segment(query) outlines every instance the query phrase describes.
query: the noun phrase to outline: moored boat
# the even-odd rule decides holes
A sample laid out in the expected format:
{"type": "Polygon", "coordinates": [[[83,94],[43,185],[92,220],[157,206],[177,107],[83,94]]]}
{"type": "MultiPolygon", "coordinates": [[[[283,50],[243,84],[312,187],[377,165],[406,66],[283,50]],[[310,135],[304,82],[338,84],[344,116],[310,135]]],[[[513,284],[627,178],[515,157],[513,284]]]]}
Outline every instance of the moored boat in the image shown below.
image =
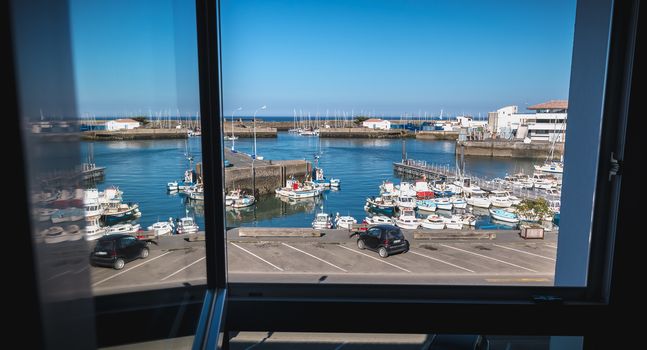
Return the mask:
{"type": "Polygon", "coordinates": [[[490,209],[489,212],[493,219],[510,223],[517,223],[520,221],[518,216],[515,212],[511,210],[501,209],[490,209]]]}

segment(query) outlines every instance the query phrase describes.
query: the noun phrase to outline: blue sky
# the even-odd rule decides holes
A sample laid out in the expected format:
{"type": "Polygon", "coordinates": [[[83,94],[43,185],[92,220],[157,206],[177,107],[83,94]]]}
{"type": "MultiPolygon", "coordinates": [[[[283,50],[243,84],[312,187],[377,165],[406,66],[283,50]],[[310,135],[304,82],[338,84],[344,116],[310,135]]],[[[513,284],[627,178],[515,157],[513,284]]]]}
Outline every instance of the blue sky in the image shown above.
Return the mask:
{"type": "MultiPolygon", "coordinates": [[[[361,111],[384,115],[425,112],[437,115],[442,108],[446,114],[483,114],[509,104],[524,106],[552,99],[568,98],[575,10],[575,1],[499,1],[327,0],[323,1],[221,0],[222,58],[224,111],[227,116],[237,107],[243,107],[241,114],[249,115],[262,104],[269,107],[262,115],[291,115],[294,109],[321,115],[335,111],[361,111]]],[[[198,110],[195,22],[193,0],[104,1],[72,0],[71,12],[79,111],[101,115],[158,112],[192,114],[198,110]]]]}

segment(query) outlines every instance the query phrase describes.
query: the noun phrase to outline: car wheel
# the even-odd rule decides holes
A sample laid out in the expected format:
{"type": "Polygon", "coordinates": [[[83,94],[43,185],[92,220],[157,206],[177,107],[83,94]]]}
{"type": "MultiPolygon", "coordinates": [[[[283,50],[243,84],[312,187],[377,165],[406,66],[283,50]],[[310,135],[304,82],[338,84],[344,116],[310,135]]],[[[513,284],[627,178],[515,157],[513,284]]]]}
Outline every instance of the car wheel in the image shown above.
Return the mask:
{"type": "Polygon", "coordinates": [[[149,255],[149,249],[147,248],[143,248],[140,254],[140,258],[143,259],[147,258],[149,255]]]}
{"type": "Polygon", "coordinates": [[[385,247],[380,247],[382,248],[379,248],[378,252],[380,256],[380,257],[384,258],[388,257],[388,252],[385,247]]]}
{"type": "Polygon", "coordinates": [[[119,258],[114,262],[113,267],[114,269],[118,270],[122,269],[125,265],[125,261],[121,258],[119,258]]]}
{"type": "Polygon", "coordinates": [[[357,244],[358,248],[363,250],[364,248],[365,250],[365,244],[362,239],[358,239],[357,244]]]}
{"type": "Polygon", "coordinates": [[[408,252],[410,248],[410,246],[409,242],[405,240],[406,246],[406,250],[405,248],[404,253],[408,252]]]}

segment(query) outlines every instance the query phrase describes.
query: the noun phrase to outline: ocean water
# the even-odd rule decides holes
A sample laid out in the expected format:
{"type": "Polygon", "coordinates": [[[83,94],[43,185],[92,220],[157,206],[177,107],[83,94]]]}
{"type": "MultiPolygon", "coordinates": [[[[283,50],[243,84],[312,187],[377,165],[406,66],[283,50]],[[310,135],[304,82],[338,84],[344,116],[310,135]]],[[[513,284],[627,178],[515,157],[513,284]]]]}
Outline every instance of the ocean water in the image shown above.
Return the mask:
{"type": "MultiPolygon", "coordinates": [[[[331,139],[302,136],[280,132],[277,138],[257,139],[257,152],[268,160],[305,159],[313,162],[315,153],[320,155],[319,166],[324,169],[325,177],[341,178],[340,190],[327,190],[321,198],[290,202],[272,195],[262,196],[256,205],[245,209],[227,211],[227,226],[309,227],[316,213],[323,211],[327,213],[353,216],[360,222],[367,214],[363,208],[366,197],[379,195],[379,186],[384,180],[401,181],[393,172],[393,162],[401,161],[403,141],[399,139],[331,139]]],[[[138,221],[145,227],[157,221],[189,215],[195,216],[200,227],[204,228],[203,206],[188,202],[183,194],[169,194],[166,190],[167,182],[180,179],[188,166],[187,153],[194,157],[194,163],[201,160],[200,139],[195,137],[187,140],[147,140],[91,142],[95,163],[106,168],[104,181],[95,185],[101,190],[113,185],[124,191],[124,201],[139,203],[142,216],[138,221]]],[[[465,157],[465,170],[474,175],[491,178],[500,177],[523,170],[531,174],[534,160],[480,157],[465,157]]],[[[452,167],[456,164],[455,153],[455,143],[451,141],[429,141],[407,139],[404,144],[408,158],[452,167]]],[[[491,222],[487,212],[479,211],[478,227],[513,228],[501,223],[491,222]]],[[[234,145],[238,151],[253,153],[253,139],[238,139],[234,145]]],[[[87,155],[90,142],[86,142],[82,150],[87,155]]],[[[224,141],[224,146],[230,148],[232,141],[224,141]]],[[[441,211],[436,211],[441,215],[450,215],[441,211]]]]}

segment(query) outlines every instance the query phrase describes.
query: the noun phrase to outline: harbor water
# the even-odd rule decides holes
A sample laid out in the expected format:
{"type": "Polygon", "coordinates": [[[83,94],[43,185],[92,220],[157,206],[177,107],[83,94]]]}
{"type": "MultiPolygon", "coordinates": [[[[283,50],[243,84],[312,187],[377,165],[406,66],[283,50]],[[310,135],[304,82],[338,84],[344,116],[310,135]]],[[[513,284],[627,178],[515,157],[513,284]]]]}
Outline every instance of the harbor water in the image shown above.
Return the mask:
{"type": "MultiPolygon", "coordinates": [[[[319,167],[323,168],[327,178],[333,177],[341,179],[340,190],[327,190],[321,198],[292,201],[270,195],[262,197],[254,206],[242,209],[227,210],[227,226],[310,227],[315,214],[322,211],[333,214],[351,215],[360,222],[368,214],[363,210],[366,197],[379,195],[379,185],[387,179],[397,183],[401,180],[393,173],[393,163],[402,160],[402,139],[332,139],[302,136],[281,131],[277,138],[257,139],[257,153],[266,160],[304,159],[313,162],[315,154],[319,154],[319,167]]],[[[200,137],[192,137],[186,140],[144,140],[93,142],[93,149],[95,164],[106,167],[104,181],[95,185],[101,190],[114,185],[124,192],[124,202],[138,203],[143,216],[138,221],[144,228],[157,221],[189,215],[195,217],[202,230],[204,226],[204,211],[201,205],[189,202],[182,193],[167,193],[166,185],[169,181],[181,179],[189,164],[187,154],[193,157],[193,166],[201,160],[200,137]]],[[[531,175],[536,160],[480,157],[465,157],[465,171],[480,177],[491,178],[500,177],[521,171],[531,175]]],[[[436,141],[405,139],[405,147],[408,158],[454,167],[456,163],[455,141],[436,141]]],[[[486,210],[474,210],[478,217],[477,228],[513,228],[503,223],[491,221],[486,210]]],[[[240,139],[235,141],[235,150],[253,154],[253,139],[240,139]]],[[[231,149],[232,141],[224,141],[224,146],[231,149]]],[[[440,210],[436,214],[450,215],[440,210]]],[[[82,150],[87,153],[88,146],[82,150]]]]}

